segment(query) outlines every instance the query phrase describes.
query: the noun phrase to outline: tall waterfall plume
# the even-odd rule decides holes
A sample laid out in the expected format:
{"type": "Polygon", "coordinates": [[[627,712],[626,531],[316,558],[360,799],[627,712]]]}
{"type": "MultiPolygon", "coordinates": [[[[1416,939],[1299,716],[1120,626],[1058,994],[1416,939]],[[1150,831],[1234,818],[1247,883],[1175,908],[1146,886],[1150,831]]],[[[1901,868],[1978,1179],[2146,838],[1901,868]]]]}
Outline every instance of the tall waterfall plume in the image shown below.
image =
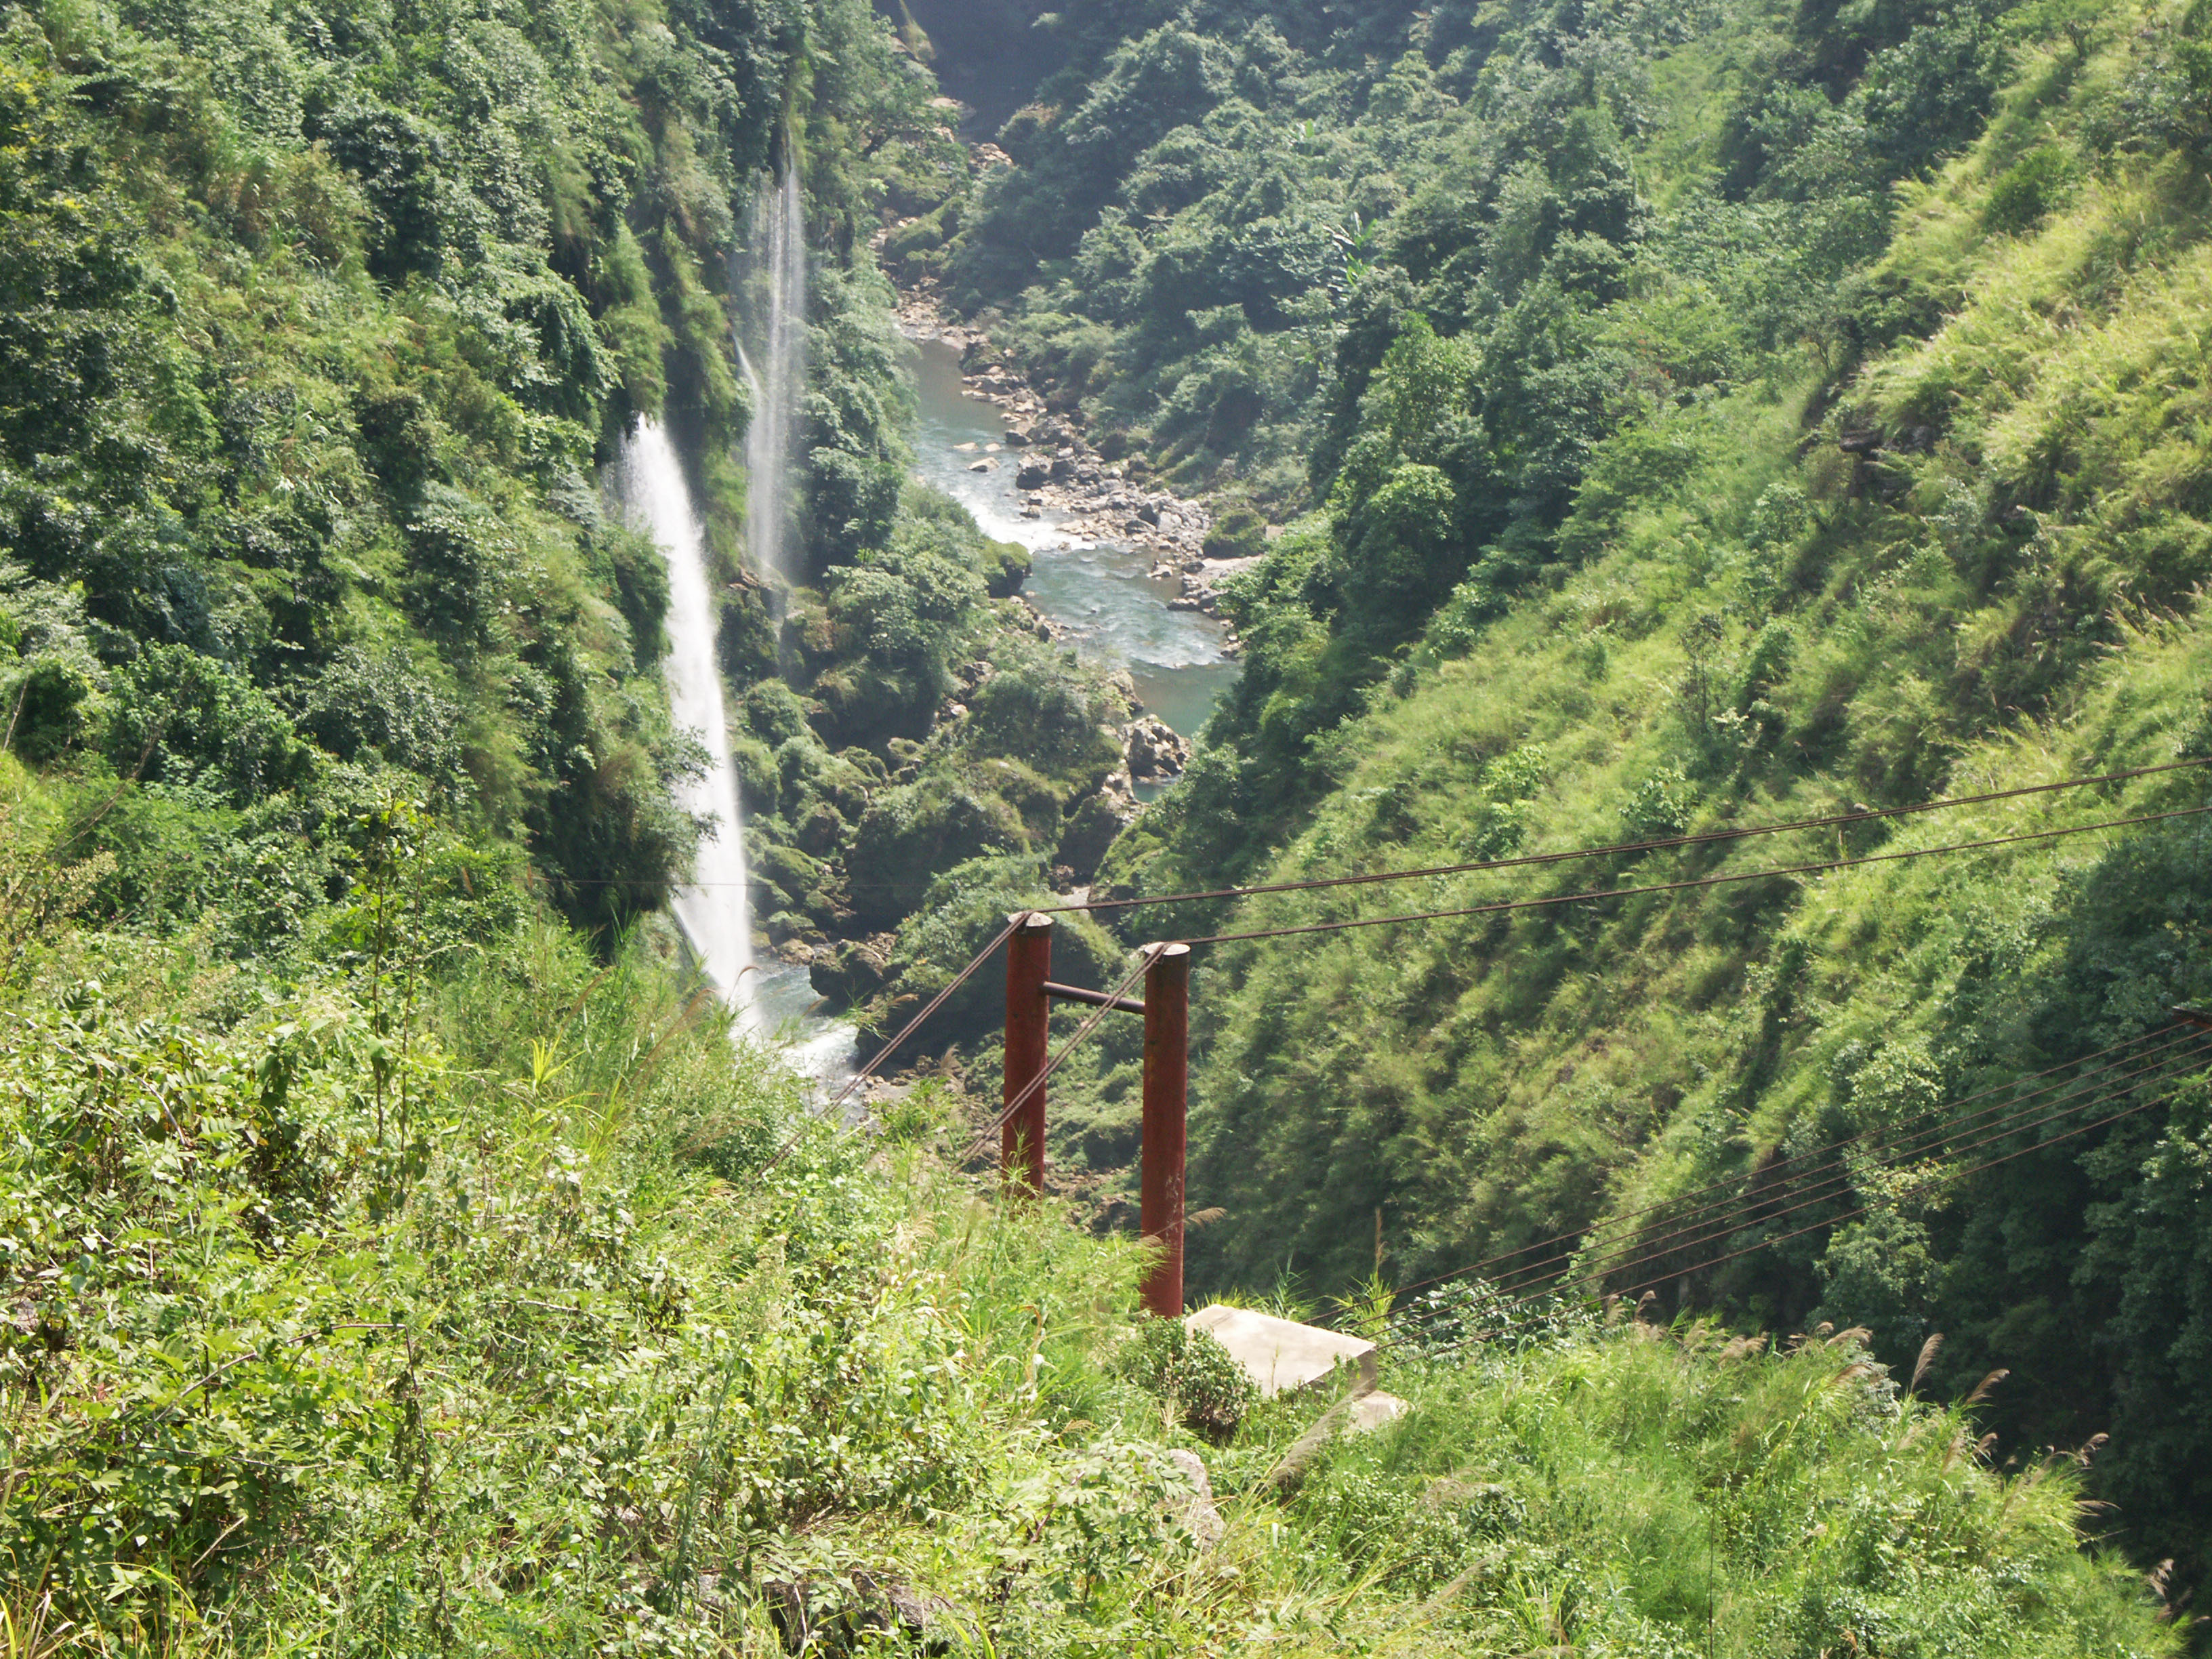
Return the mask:
{"type": "Polygon", "coordinates": [[[754,572],[777,586],[790,582],[787,544],[792,517],[791,481],[800,434],[805,364],[806,258],[803,202],[797,170],[787,164],[776,177],[762,179],[749,224],[749,278],[744,286],[752,352],[740,337],[738,352],[753,398],[753,413],[746,440],[748,484],[746,532],[748,562],[754,572]]]}
{"type": "Polygon", "coordinates": [[[672,908],[700,963],[723,999],[749,1027],[759,1024],[753,994],[750,900],[739,805],[716,650],[718,617],[708,572],[703,527],[675,447],[660,423],[642,418],[619,459],[620,495],[631,523],[653,537],[669,568],[668,646],[664,669],[675,723],[699,735],[710,759],[705,775],[684,781],[678,802],[686,811],[713,823],[699,842],[691,884],[678,890],[672,908]]]}

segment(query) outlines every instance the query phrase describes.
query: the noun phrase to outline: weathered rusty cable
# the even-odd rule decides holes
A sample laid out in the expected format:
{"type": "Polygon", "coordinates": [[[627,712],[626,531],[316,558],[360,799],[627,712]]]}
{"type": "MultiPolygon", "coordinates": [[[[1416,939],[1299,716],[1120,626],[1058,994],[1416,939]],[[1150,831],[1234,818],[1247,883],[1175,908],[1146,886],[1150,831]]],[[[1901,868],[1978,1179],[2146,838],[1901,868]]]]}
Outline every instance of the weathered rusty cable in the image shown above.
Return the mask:
{"type": "Polygon", "coordinates": [[[1875,864],[1990,848],[2104,830],[2127,828],[2212,811],[2212,804],[2130,817],[1923,848],[1905,850],[1625,888],[1580,890],[1533,899],[1505,901],[1476,906],[1186,937],[1178,941],[1192,945],[1251,941],[1338,932],[1406,922],[1452,919],[1549,908],[1568,903],[1654,895],[1779,878],[1829,872],[1875,864]]]}
{"type": "Polygon", "coordinates": [[[822,1110],[804,1122],[759,1171],[763,1176],[770,1171],[799,1143],[811,1123],[836,1110],[858,1088],[935,1012],[951,995],[976,973],[987,960],[1010,938],[1017,923],[1011,919],[991,941],[919,1011],[845,1085],[822,1110]]]}

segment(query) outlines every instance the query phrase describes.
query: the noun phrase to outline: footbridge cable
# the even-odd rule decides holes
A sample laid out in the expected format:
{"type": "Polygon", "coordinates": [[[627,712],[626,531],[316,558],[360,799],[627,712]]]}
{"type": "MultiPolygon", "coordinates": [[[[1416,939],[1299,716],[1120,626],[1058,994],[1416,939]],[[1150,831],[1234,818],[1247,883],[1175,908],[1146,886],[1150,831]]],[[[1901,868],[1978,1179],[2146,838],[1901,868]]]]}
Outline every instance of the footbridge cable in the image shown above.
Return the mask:
{"type": "Polygon", "coordinates": [[[1616,1260],[1624,1251],[1644,1250],[1729,1220],[1743,1221],[1788,1194],[1786,1170],[1815,1158],[1827,1159],[1804,1174],[1821,1188],[1850,1179],[1840,1154],[1855,1148],[1882,1162],[1895,1163],[1926,1153],[1968,1127],[1986,1128],[1991,1112],[2008,1112],[1996,1123],[2015,1121],[2045,1096],[2112,1079],[2080,1075],[1968,1111],[1960,1109],[2070,1068],[2082,1066],[2178,1030],[2185,1034],[2128,1057],[2136,1066],[2118,1075],[2131,1079],[2172,1063],[2156,1057],[2179,1047],[2198,1052],[2212,1044],[2206,1033],[2175,1023],[2056,1066],[1988,1088],[1871,1138],[1849,1136],[1622,1214],[1398,1287],[1399,1296],[1474,1275],[1537,1250],[1564,1244],[1571,1247],[1540,1260],[1521,1262],[1490,1279],[1498,1288],[1517,1288],[1543,1276],[1547,1269],[1573,1263],[1595,1245],[1610,1253],[1590,1258],[1592,1262],[1616,1260]],[[1633,1237],[1629,1224],[1724,1188],[1730,1194],[1663,1218],[1676,1231],[1654,1237],[1633,1237]],[[1772,1189],[1765,1194],[1736,1189],[1746,1181],[1772,1189]]]}
{"type": "Polygon", "coordinates": [[[2212,812],[2212,804],[2133,817],[1921,848],[1900,850],[1622,888],[1582,890],[1532,899],[1495,902],[1480,905],[1192,936],[1180,941],[1192,946],[1260,940],[1340,932],[1361,928],[1539,909],[1567,904],[1713,888],[1729,884],[1828,872],[1878,864],[1987,849],[2107,830],[2128,828],[2212,812]]]}
{"type": "Polygon", "coordinates": [[[1778,823],[1728,828],[1682,836],[1467,862],[1161,895],[1097,899],[1046,908],[1054,914],[1092,912],[1380,884],[1553,864],[1601,857],[1635,855],[1759,836],[1842,827],[1965,806],[2112,783],[2212,764],[2210,756],[1967,795],[1945,798],[1891,808],[1863,808],[1845,813],[1778,823]]]}
{"type": "MultiPolygon", "coordinates": [[[[2182,1085],[2179,1084],[2117,1112],[2075,1126],[2026,1146],[1959,1170],[1941,1171],[1892,1194],[1713,1257],[1659,1273],[1613,1293],[1624,1297],[1701,1273],[1816,1231],[1867,1215],[1874,1210],[1929,1191],[1948,1182],[1962,1181],[2034,1152],[2053,1147],[2167,1102],[2182,1085]]],[[[1662,1251],[1592,1275],[1577,1275],[1504,1302],[1496,1311],[1508,1313],[1579,1286],[1596,1287],[1618,1273],[1648,1268],[1679,1251],[1662,1251]]],[[[2067,1116],[2112,1103],[2136,1091],[2132,1085],[2080,1102],[2051,1117],[2067,1116]]],[[[1440,1355],[1504,1333],[1502,1328],[1478,1331],[1430,1352],[1440,1355]]],[[[2021,1131],[2007,1130],[1957,1150],[1971,1152],[2021,1131]]],[[[1796,1205],[1763,1219],[1771,1221],[1804,1206],[1796,1205]]],[[[1703,1242],[1711,1243],[1728,1235],[1717,1235],[1703,1242]]]]}

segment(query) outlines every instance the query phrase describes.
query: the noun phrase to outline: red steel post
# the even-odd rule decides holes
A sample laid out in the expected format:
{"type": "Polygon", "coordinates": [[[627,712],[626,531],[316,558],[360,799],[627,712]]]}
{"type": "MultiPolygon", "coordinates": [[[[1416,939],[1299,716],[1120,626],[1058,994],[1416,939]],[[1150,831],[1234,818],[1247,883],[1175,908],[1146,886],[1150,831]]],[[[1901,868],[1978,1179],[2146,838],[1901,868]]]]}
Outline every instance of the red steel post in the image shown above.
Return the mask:
{"type": "MultiPolygon", "coordinates": [[[[1053,921],[1049,915],[1022,912],[1008,942],[1002,1105],[1009,1109],[1024,1087],[1042,1076],[1048,1060],[1049,1004],[1043,987],[1049,978],[1053,921]]],[[[1044,1188],[1046,1088],[1041,1084],[1018,1110],[1012,1111],[1002,1126],[1001,1176],[1010,1188],[1024,1182],[1030,1194],[1042,1194],[1044,1188]]]]}
{"type": "Polygon", "coordinates": [[[1183,1289],[1189,951],[1186,945],[1155,946],[1146,973],[1143,1080],[1140,1227],[1143,1237],[1164,1246],[1164,1254],[1141,1288],[1142,1303],[1149,1312],[1165,1318],[1183,1316],[1183,1289]]]}

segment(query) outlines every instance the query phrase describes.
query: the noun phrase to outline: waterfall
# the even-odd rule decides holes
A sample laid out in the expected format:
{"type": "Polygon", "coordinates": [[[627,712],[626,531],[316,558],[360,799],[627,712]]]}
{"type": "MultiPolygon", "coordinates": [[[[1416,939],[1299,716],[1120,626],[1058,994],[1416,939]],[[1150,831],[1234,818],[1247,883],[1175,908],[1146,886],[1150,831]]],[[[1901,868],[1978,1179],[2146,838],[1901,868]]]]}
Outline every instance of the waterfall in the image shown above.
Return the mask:
{"type": "Polygon", "coordinates": [[[683,809],[712,823],[699,842],[691,884],[677,890],[673,913],[712,984],[746,1024],[757,1025],[751,975],[750,893],[716,647],[719,615],[708,573],[703,530],[677,453],[662,425],[642,418],[623,448],[619,467],[619,492],[631,522],[659,543],[669,566],[668,647],[664,668],[675,724],[698,735],[710,760],[705,774],[679,785],[677,799],[683,809]]]}
{"type": "Polygon", "coordinates": [[[786,165],[779,177],[762,179],[747,229],[751,279],[744,284],[756,356],[738,341],[738,357],[754,400],[746,442],[748,489],[746,526],[748,563],[754,572],[778,586],[792,580],[785,548],[791,520],[791,480],[800,432],[804,371],[805,269],[804,208],[797,170],[786,165]]]}

